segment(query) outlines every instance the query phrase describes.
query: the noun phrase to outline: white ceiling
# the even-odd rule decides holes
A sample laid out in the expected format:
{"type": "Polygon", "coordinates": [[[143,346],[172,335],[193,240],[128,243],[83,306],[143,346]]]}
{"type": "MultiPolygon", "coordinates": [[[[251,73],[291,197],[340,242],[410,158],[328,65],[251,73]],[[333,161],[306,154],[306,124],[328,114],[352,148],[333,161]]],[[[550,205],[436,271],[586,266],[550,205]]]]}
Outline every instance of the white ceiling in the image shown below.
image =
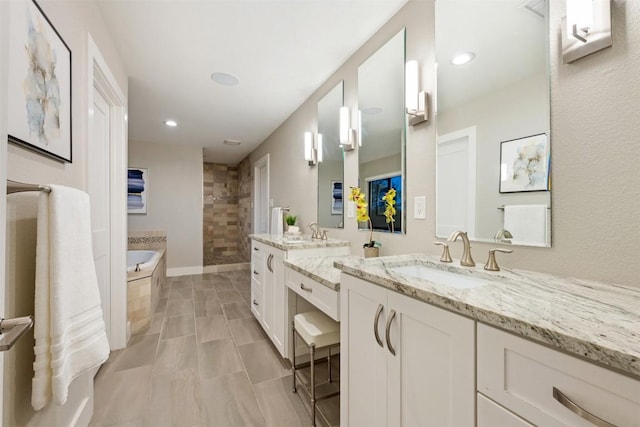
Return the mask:
{"type": "Polygon", "coordinates": [[[406,0],[120,0],[96,0],[125,65],[129,78],[129,140],[203,147],[205,161],[235,165],[264,140],[401,7],[406,0]],[[235,75],[241,82],[236,86],[222,86],[209,79],[212,72],[226,72],[235,75]],[[225,139],[239,140],[243,143],[237,147],[223,145],[225,139]],[[176,119],[179,127],[169,128],[162,123],[168,119],[176,119]]]}

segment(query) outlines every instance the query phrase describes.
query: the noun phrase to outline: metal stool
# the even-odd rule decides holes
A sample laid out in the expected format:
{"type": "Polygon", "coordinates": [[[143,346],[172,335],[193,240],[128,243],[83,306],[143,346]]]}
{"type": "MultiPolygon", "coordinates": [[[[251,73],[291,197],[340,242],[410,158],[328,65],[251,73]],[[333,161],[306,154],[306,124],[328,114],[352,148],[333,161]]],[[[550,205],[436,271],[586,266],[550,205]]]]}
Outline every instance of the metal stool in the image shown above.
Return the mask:
{"type": "MultiPolygon", "coordinates": [[[[339,392],[334,392],[318,398],[316,398],[315,366],[315,357],[316,351],[323,349],[328,349],[328,381],[332,382],[331,369],[331,348],[340,344],[340,324],[321,312],[317,311],[301,313],[294,316],[292,332],[293,358],[292,362],[293,378],[293,392],[297,393],[296,379],[299,374],[297,370],[307,364],[296,365],[295,357],[296,341],[297,334],[309,348],[310,352],[310,385],[308,391],[310,395],[312,425],[316,427],[316,402],[339,395],[339,392]]],[[[297,379],[302,382],[301,378],[297,379]]]]}

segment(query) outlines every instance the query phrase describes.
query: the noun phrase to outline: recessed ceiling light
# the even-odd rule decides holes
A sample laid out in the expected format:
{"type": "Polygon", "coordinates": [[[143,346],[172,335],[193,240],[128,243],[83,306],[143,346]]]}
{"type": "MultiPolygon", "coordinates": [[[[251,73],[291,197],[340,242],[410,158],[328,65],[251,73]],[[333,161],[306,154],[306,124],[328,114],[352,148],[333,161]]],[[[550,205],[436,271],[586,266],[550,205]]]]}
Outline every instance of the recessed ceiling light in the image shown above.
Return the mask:
{"type": "Polygon", "coordinates": [[[233,140],[225,139],[224,142],[225,145],[236,146],[241,144],[241,142],[236,140],[233,140]]]}
{"type": "Polygon", "coordinates": [[[228,86],[234,86],[239,83],[239,79],[233,75],[228,73],[222,72],[215,72],[211,74],[211,79],[215,82],[221,85],[228,86]]]}
{"type": "Polygon", "coordinates": [[[165,125],[171,127],[175,127],[177,126],[177,122],[174,120],[167,120],[163,122],[165,125]]]}
{"type": "Polygon", "coordinates": [[[451,63],[455,65],[462,65],[466,64],[470,62],[475,58],[475,54],[472,52],[463,52],[461,53],[455,54],[451,59],[451,63]]]}

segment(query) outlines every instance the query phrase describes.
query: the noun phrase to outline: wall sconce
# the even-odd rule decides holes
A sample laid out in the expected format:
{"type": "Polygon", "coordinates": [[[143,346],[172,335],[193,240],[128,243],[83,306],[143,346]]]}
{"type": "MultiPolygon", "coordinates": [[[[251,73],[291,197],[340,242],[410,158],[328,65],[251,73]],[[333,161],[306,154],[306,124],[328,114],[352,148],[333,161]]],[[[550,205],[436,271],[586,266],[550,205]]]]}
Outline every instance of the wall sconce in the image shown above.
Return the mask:
{"type": "Polygon", "coordinates": [[[350,151],[355,149],[356,131],[350,127],[350,112],[348,107],[344,106],[340,108],[340,119],[339,128],[340,144],[345,151],[350,151]]]}
{"type": "Polygon", "coordinates": [[[568,64],[603,49],[612,46],[610,0],[567,0],[566,7],[567,16],[562,18],[562,45],[563,63],[568,64]]]}
{"type": "Polygon", "coordinates": [[[419,91],[419,71],[418,62],[414,60],[406,62],[405,73],[405,94],[406,112],[409,117],[409,125],[414,126],[428,120],[427,101],[428,94],[423,91],[419,91]]]}
{"type": "Polygon", "coordinates": [[[308,162],[309,166],[315,165],[323,160],[323,149],[322,134],[318,134],[314,141],[314,136],[313,132],[304,132],[304,159],[308,162]]]}

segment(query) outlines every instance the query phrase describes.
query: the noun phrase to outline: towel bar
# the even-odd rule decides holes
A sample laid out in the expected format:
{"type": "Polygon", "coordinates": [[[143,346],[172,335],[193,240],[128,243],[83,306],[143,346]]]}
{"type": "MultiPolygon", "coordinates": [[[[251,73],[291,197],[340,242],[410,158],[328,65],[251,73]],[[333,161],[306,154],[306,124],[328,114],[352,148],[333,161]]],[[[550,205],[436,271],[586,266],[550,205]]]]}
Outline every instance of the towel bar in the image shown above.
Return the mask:
{"type": "MultiPolygon", "coordinates": [[[[497,207],[497,209],[504,211],[505,207],[504,205],[497,207]]],[[[548,210],[552,208],[551,207],[547,207],[548,210]]]]}
{"type": "Polygon", "coordinates": [[[19,192],[34,191],[42,191],[47,193],[51,192],[51,188],[47,186],[43,185],[22,183],[17,181],[7,180],[7,194],[11,194],[19,192]]]}
{"type": "Polygon", "coordinates": [[[0,319],[0,351],[6,351],[12,348],[15,343],[33,326],[33,316],[27,316],[11,319],[0,319]]]}

